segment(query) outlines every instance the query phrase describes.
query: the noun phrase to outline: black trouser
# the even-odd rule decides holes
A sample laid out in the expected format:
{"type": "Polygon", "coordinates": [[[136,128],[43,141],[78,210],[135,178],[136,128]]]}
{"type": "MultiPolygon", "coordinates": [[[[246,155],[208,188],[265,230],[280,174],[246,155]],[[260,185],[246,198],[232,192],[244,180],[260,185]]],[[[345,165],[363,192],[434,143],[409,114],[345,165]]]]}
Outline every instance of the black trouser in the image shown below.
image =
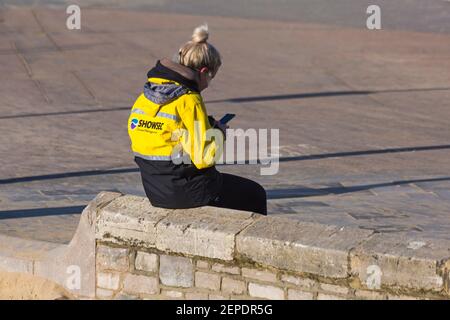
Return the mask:
{"type": "Polygon", "coordinates": [[[230,174],[222,173],[223,181],[222,187],[217,198],[210,202],[209,205],[219,207],[254,212],[267,215],[267,206],[266,191],[261,185],[254,181],[238,176],[230,174]]]}

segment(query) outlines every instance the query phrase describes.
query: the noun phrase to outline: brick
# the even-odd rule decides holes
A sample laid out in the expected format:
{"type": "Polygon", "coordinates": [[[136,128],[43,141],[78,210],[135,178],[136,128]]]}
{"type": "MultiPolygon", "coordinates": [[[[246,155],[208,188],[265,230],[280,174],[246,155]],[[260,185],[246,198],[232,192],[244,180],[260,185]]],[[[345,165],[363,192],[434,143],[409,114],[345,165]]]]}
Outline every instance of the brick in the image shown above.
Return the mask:
{"type": "Polygon", "coordinates": [[[375,235],[365,242],[355,248],[350,255],[350,261],[351,273],[356,276],[365,287],[369,289],[378,289],[382,286],[418,291],[422,290],[440,292],[444,289],[444,277],[443,279],[442,261],[448,258],[448,248],[450,248],[450,241],[445,239],[434,239],[416,238],[402,234],[387,234],[381,233],[375,235]]]}
{"type": "Polygon", "coordinates": [[[183,257],[164,255],[160,255],[160,271],[159,276],[162,284],[169,286],[182,287],[193,287],[193,264],[191,259],[183,257]]]}
{"type": "Polygon", "coordinates": [[[117,290],[119,288],[120,280],[120,275],[117,273],[98,272],[97,275],[97,287],[99,287],[105,289],[117,290]]]}
{"type": "Polygon", "coordinates": [[[140,298],[138,296],[134,295],[127,294],[120,292],[122,293],[120,293],[114,297],[114,300],[139,300],[140,298]]]}
{"type": "Polygon", "coordinates": [[[171,290],[162,290],[161,294],[171,298],[182,298],[183,296],[183,292],[171,290]]]}
{"type": "Polygon", "coordinates": [[[110,247],[102,245],[97,245],[96,260],[97,267],[101,270],[128,271],[129,267],[129,253],[128,249],[124,248],[118,248],[110,247]]]}
{"type": "Polygon", "coordinates": [[[0,270],[8,272],[33,273],[33,261],[12,257],[4,256],[0,256],[0,270]]]}
{"type": "Polygon", "coordinates": [[[204,288],[214,290],[220,290],[220,276],[216,274],[197,271],[195,274],[195,286],[200,288],[204,288]]]}
{"type": "Polygon", "coordinates": [[[253,222],[252,213],[242,211],[213,207],[206,206],[202,207],[175,211],[157,223],[157,229],[156,248],[162,251],[168,251],[190,255],[227,260],[233,260],[235,252],[235,236],[247,226],[253,222]]]}
{"type": "Polygon", "coordinates": [[[185,296],[186,300],[208,300],[208,295],[207,293],[199,292],[186,292],[185,296]]]}
{"type": "Polygon", "coordinates": [[[288,289],[288,300],[313,300],[314,295],[310,292],[302,291],[294,289],[288,289]]]}
{"type": "Polygon", "coordinates": [[[247,295],[231,295],[230,298],[232,300],[263,300],[260,298],[256,299],[258,298],[251,297],[247,295]]]}
{"type": "Polygon", "coordinates": [[[388,300],[422,300],[419,298],[410,296],[400,295],[388,295],[388,300]]]}
{"type": "Polygon", "coordinates": [[[198,260],[196,263],[197,268],[204,269],[209,269],[209,263],[206,261],[198,260]]]}
{"type": "Polygon", "coordinates": [[[310,279],[297,277],[296,276],[288,275],[281,275],[281,280],[285,282],[290,283],[292,284],[300,287],[309,289],[314,288],[318,286],[318,283],[315,281],[310,279]]]}
{"type": "Polygon", "coordinates": [[[157,272],[158,270],[158,256],[155,254],[138,251],[136,255],[135,262],[135,269],[138,270],[150,272],[157,272]]]}
{"type": "Polygon", "coordinates": [[[319,292],[317,299],[318,300],[347,300],[344,298],[339,296],[326,294],[320,293],[319,292]]]}
{"type": "Polygon", "coordinates": [[[346,278],[348,269],[348,252],[369,237],[374,232],[351,227],[342,227],[297,221],[292,219],[276,217],[265,217],[258,220],[236,236],[236,246],[237,254],[253,261],[269,266],[291,271],[308,273],[333,278],[346,278]]]}
{"type": "Polygon", "coordinates": [[[356,290],[355,292],[355,296],[358,298],[366,299],[371,300],[381,300],[386,299],[386,294],[383,294],[378,292],[366,290],[356,290]]]}
{"type": "Polygon", "coordinates": [[[234,278],[223,277],[222,280],[222,287],[221,287],[223,292],[237,294],[244,294],[246,291],[246,285],[244,281],[233,279],[234,278]]]}
{"type": "Polygon", "coordinates": [[[269,271],[264,271],[256,269],[246,268],[242,268],[242,276],[249,278],[260,280],[262,281],[275,282],[277,281],[276,276],[276,274],[269,271]]]}
{"type": "Polygon", "coordinates": [[[113,297],[114,296],[114,292],[115,291],[106,289],[98,288],[96,290],[96,297],[100,299],[109,299],[113,297]]]}
{"type": "Polygon", "coordinates": [[[212,270],[216,272],[226,273],[238,275],[240,272],[240,271],[239,267],[235,266],[228,266],[218,263],[214,263],[212,266],[212,270]]]}
{"type": "Polygon", "coordinates": [[[97,220],[95,237],[99,240],[109,242],[130,246],[137,246],[149,248],[154,248],[156,240],[156,226],[158,222],[169,214],[170,210],[154,207],[150,203],[148,198],[130,195],[125,195],[117,198],[99,211],[97,220]]]}
{"type": "Polygon", "coordinates": [[[274,300],[283,300],[284,298],[284,292],[281,288],[268,285],[263,285],[255,283],[249,283],[248,287],[249,293],[250,296],[258,298],[262,298],[274,300]]]}
{"type": "Polygon", "coordinates": [[[209,294],[209,300],[229,300],[229,297],[227,296],[222,295],[218,294],[209,294]]]}
{"type": "Polygon", "coordinates": [[[125,277],[123,290],[128,293],[135,294],[155,294],[159,293],[158,279],[155,277],[139,275],[136,275],[128,273],[125,277]]]}
{"type": "Polygon", "coordinates": [[[320,286],[321,289],[332,293],[342,294],[344,295],[348,294],[349,290],[350,289],[342,286],[341,286],[323,283],[321,283],[320,286]]]}

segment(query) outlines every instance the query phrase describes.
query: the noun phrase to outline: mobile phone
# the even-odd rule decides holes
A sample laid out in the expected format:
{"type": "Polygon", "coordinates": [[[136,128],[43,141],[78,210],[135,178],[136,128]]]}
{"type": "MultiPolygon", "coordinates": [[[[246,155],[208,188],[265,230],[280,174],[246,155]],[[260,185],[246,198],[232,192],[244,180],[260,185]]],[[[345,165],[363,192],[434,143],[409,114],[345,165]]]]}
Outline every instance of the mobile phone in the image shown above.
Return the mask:
{"type": "Polygon", "coordinates": [[[227,123],[235,117],[235,114],[231,114],[229,113],[225,115],[219,120],[220,123],[225,124],[227,123]]]}

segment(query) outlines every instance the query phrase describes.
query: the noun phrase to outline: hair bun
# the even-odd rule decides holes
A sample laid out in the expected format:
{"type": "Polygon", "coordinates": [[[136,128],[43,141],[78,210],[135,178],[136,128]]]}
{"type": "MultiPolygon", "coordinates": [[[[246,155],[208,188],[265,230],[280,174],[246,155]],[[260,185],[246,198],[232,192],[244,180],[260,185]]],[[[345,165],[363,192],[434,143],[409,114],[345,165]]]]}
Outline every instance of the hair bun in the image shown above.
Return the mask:
{"type": "Polygon", "coordinates": [[[192,36],[192,41],[196,43],[206,43],[207,40],[209,36],[209,33],[207,24],[206,23],[202,25],[201,25],[196,28],[195,29],[192,36]]]}

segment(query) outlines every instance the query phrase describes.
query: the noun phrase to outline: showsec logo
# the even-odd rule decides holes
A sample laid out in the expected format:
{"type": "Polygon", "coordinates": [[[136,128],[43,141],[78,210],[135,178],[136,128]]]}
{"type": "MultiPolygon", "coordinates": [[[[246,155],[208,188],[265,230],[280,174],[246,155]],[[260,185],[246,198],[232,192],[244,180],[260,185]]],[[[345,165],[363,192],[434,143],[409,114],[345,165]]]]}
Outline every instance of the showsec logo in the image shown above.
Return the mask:
{"type": "Polygon", "coordinates": [[[138,126],[138,119],[134,118],[131,120],[130,127],[130,129],[133,130],[138,126]]]}

